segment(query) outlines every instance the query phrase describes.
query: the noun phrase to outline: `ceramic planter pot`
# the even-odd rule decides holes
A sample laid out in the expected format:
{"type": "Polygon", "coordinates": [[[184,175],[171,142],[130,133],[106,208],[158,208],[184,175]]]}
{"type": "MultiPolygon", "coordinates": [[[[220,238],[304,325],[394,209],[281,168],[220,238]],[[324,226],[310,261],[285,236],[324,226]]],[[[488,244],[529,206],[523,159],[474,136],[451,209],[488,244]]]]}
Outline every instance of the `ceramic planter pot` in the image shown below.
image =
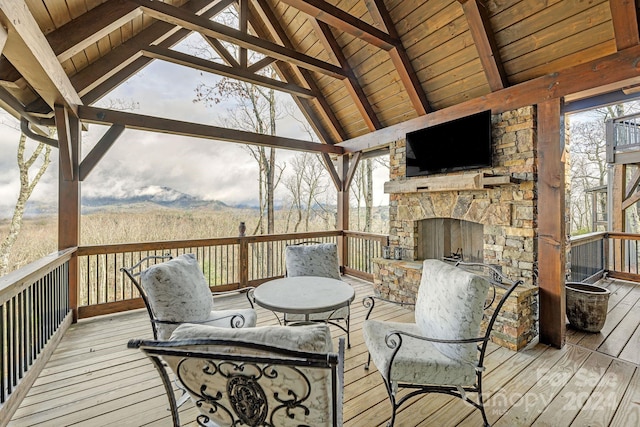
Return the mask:
{"type": "Polygon", "coordinates": [[[608,310],[608,301],[610,293],[608,289],[595,285],[573,282],[569,282],[565,284],[566,292],[566,315],[571,325],[577,329],[589,332],[599,332],[604,325],[608,310]]]}

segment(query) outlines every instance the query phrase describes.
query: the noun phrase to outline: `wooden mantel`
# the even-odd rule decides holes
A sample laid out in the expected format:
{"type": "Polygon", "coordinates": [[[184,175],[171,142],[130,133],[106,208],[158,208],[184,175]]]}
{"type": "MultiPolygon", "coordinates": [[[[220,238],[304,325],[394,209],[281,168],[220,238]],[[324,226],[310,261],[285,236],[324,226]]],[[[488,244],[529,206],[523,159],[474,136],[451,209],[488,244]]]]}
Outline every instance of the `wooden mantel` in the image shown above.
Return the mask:
{"type": "Polygon", "coordinates": [[[465,174],[427,177],[411,178],[399,181],[389,181],[384,184],[384,193],[388,194],[403,193],[427,192],[446,191],[473,190],[481,190],[500,185],[505,185],[513,183],[512,177],[505,175],[489,175],[482,173],[474,173],[472,174],[465,174]]]}

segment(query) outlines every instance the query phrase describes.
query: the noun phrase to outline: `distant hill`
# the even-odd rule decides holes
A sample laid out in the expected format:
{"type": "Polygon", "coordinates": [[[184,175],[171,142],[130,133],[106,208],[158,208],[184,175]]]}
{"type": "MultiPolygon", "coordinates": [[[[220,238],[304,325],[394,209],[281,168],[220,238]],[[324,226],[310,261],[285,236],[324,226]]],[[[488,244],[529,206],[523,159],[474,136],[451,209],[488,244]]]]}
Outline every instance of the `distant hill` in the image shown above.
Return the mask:
{"type": "Polygon", "coordinates": [[[216,200],[206,200],[176,190],[168,187],[150,186],[133,191],[128,195],[121,197],[110,196],[94,197],[82,197],[82,207],[83,213],[88,213],[103,210],[108,210],[114,207],[120,208],[125,207],[130,209],[141,208],[148,209],[159,208],[167,208],[187,210],[194,209],[202,209],[217,210],[231,207],[224,202],[216,200]]]}

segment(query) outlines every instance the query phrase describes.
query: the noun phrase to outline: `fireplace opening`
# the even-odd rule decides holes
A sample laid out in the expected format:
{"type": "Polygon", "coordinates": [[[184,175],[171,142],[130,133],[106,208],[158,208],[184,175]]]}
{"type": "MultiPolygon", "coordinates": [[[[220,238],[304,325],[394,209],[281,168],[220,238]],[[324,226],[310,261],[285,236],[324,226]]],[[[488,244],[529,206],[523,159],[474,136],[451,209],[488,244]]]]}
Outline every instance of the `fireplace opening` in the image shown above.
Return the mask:
{"type": "Polygon", "coordinates": [[[438,259],[461,260],[469,262],[484,262],[484,228],[482,224],[470,221],[448,218],[430,218],[418,221],[417,236],[416,259],[438,259]]]}

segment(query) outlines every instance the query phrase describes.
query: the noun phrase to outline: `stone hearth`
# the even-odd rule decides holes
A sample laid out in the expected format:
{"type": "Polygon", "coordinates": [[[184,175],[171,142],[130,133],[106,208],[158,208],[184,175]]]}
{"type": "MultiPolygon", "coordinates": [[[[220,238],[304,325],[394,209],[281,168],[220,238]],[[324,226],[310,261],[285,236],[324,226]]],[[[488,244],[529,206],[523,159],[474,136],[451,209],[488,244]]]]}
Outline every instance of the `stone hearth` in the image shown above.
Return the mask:
{"type": "MultiPolygon", "coordinates": [[[[528,107],[492,116],[493,167],[479,171],[490,176],[508,176],[511,183],[486,188],[466,190],[391,192],[390,197],[390,245],[402,247],[402,261],[377,259],[374,263],[374,288],[382,295],[396,301],[413,302],[420,279],[421,261],[424,257],[426,246],[454,252],[460,241],[453,238],[444,231],[425,226],[424,219],[444,219],[443,224],[451,224],[450,219],[482,225],[481,241],[463,248],[463,258],[470,261],[480,261],[499,266],[507,277],[525,279],[525,285],[518,289],[507,303],[496,329],[497,343],[513,349],[521,349],[537,335],[537,289],[534,276],[535,267],[537,198],[535,188],[535,148],[536,140],[534,107],[528,107]],[[425,243],[423,239],[435,238],[441,239],[440,235],[446,235],[445,240],[425,243]]],[[[398,140],[390,146],[390,179],[396,184],[413,178],[405,178],[405,140],[398,140]]]]}

